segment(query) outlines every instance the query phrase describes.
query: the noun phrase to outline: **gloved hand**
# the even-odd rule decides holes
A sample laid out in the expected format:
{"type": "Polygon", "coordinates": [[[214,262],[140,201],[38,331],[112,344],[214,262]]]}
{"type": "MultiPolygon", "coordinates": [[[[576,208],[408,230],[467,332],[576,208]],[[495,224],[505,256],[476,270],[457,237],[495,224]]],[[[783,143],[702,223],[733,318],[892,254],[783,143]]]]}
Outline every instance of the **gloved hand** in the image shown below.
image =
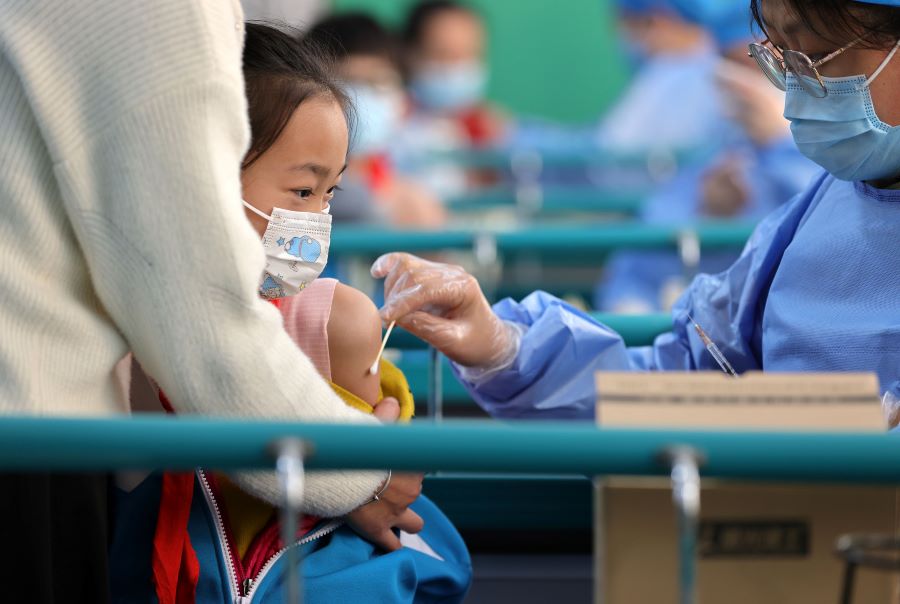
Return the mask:
{"type": "Polygon", "coordinates": [[[507,362],[516,350],[516,330],[496,316],[484,296],[476,279],[459,266],[428,261],[407,253],[389,253],[377,259],[370,270],[374,278],[385,278],[384,286],[385,304],[380,313],[385,322],[396,320],[397,324],[434,346],[452,360],[462,365],[487,370],[507,362]]]}

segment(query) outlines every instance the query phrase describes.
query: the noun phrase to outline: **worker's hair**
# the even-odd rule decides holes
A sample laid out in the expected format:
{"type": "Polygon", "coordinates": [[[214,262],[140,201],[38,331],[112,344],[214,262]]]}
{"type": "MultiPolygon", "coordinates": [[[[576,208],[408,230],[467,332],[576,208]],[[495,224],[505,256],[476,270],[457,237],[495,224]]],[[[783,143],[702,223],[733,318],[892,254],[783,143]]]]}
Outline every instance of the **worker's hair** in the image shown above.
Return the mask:
{"type": "Polygon", "coordinates": [[[414,6],[408,14],[403,30],[403,40],[408,48],[415,48],[420,46],[426,29],[430,20],[441,13],[458,11],[470,14],[480,20],[482,16],[465,3],[454,0],[423,0],[414,6]]]}
{"type": "Polygon", "coordinates": [[[337,81],[328,54],[313,42],[300,40],[294,32],[267,24],[247,22],[243,54],[243,67],[251,135],[250,147],[242,163],[242,169],[247,168],[275,143],[297,108],[305,101],[321,97],[333,99],[339,104],[351,129],[354,119],[352,103],[337,81]]]}
{"type": "MultiPolygon", "coordinates": [[[[816,35],[840,47],[862,36],[859,46],[865,48],[891,48],[900,38],[900,8],[857,2],[850,0],[785,0],[785,5],[801,23],[816,35]]],[[[762,6],[765,0],[751,0],[751,8],[754,20],[765,36],[767,31],[762,6]]]]}
{"type": "Polygon", "coordinates": [[[399,44],[394,34],[369,15],[361,12],[353,12],[330,16],[320,21],[306,32],[305,39],[327,49],[337,61],[345,60],[348,56],[367,55],[385,59],[393,64],[399,69],[401,65],[401,60],[399,44]]]}

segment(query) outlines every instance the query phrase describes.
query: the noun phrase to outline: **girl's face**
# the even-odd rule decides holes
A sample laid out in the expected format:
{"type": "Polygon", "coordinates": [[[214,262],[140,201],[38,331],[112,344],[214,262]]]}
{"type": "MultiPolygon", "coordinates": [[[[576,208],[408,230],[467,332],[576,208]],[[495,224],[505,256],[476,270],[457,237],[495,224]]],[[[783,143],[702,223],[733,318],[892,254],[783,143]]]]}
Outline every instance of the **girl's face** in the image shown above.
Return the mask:
{"type": "MultiPolygon", "coordinates": [[[[762,4],[763,16],[772,44],[781,49],[802,51],[814,62],[854,40],[843,40],[836,34],[825,39],[813,32],[801,22],[790,8],[786,0],[764,0],[762,4]]],[[[823,77],[843,77],[864,74],[870,77],[892,49],[874,49],[853,47],[817,68],[823,77]]],[[[878,117],[891,126],[900,125],[900,103],[895,102],[900,91],[900,63],[895,56],[871,85],[870,92],[878,117]]],[[[827,34],[830,28],[825,24],[816,23],[816,29],[827,34]]],[[[861,7],[854,10],[866,10],[861,7]]]]}
{"type": "MultiPolygon", "coordinates": [[[[298,106],[275,143],[241,173],[243,199],[265,214],[271,215],[273,208],[294,211],[321,213],[328,205],[345,169],[349,140],[349,134],[345,115],[335,99],[325,96],[318,96],[306,100],[298,106]]],[[[246,209],[246,215],[261,237],[269,222],[246,209]]]]}

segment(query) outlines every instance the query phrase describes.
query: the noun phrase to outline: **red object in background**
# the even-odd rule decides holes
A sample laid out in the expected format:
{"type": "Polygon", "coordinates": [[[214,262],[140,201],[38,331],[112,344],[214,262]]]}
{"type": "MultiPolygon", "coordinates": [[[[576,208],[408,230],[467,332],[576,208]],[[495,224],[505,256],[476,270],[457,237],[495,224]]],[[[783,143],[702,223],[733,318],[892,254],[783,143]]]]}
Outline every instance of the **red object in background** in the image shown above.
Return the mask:
{"type": "Polygon", "coordinates": [[[496,121],[496,117],[486,106],[478,106],[464,112],[459,116],[459,120],[465,133],[471,145],[477,147],[483,147],[495,141],[498,136],[498,127],[496,121]]]}

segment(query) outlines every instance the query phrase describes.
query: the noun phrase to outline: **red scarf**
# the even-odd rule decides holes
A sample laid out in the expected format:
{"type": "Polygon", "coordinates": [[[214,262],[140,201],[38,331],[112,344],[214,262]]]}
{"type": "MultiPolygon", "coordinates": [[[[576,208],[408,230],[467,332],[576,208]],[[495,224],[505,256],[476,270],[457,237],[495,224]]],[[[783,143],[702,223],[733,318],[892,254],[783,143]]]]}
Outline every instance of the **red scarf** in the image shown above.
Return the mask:
{"type": "MultiPolygon", "coordinates": [[[[194,604],[199,574],[199,563],[188,534],[188,520],[190,515],[194,484],[194,472],[164,472],[162,479],[162,486],[158,516],[153,542],[152,565],[153,579],[159,604],[194,604]]],[[[164,393],[160,390],[159,397],[161,403],[168,413],[175,413],[164,393]]]]}
{"type": "MultiPolygon", "coordinates": [[[[153,579],[159,604],[195,604],[196,590],[199,578],[199,563],[188,532],[188,526],[194,487],[194,472],[165,472],[163,476],[158,516],[153,541],[152,564],[153,579]]],[[[168,414],[174,414],[174,410],[164,393],[159,391],[159,401],[168,414]]],[[[263,548],[268,552],[271,547],[280,547],[280,541],[263,548]]],[[[280,308],[280,300],[269,300],[275,306],[280,308]]],[[[303,522],[303,529],[311,528],[308,523],[303,522]]]]}

